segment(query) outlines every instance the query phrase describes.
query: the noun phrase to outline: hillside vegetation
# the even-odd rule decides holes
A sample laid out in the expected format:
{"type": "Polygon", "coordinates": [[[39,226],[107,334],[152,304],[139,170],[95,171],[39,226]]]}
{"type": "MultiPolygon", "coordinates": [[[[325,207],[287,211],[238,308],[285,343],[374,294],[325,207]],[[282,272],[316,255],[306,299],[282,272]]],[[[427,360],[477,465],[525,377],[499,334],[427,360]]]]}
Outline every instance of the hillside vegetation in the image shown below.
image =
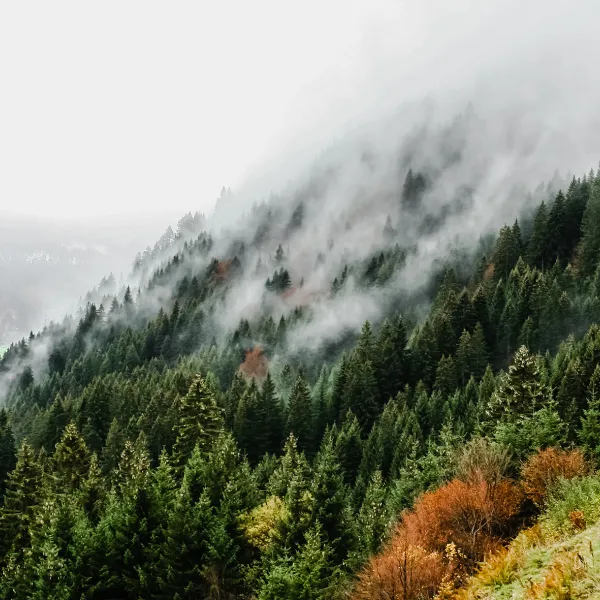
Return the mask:
{"type": "MultiPolygon", "coordinates": [[[[0,361],[4,407],[0,412],[0,598],[134,598],[293,599],[551,598],[592,597],[598,574],[600,408],[600,174],[593,171],[562,186],[548,185],[524,200],[509,224],[467,246],[461,241],[426,263],[433,242],[468,213],[473,191],[465,190],[444,205],[431,203],[437,183],[453,162],[438,170],[406,170],[402,184],[383,199],[374,197],[369,217],[366,198],[346,207],[344,225],[322,237],[313,237],[320,202],[326,198],[330,172],[295,195],[255,206],[243,217],[243,226],[215,229],[200,215],[189,215],[153,249],[137,256],[127,287],[103,279],[79,315],[51,325],[8,349],[0,361]]],[[[220,211],[232,200],[224,189],[220,211]]]]}

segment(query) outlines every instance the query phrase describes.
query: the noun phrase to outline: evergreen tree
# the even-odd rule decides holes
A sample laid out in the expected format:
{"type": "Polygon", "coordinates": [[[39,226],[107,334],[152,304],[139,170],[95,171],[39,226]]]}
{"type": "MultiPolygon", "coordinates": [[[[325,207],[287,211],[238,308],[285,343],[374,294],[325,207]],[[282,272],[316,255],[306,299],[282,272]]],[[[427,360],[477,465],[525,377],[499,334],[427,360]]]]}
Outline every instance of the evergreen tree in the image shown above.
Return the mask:
{"type": "Polygon", "coordinates": [[[548,218],[547,207],[543,201],[536,211],[534,219],[532,233],[528,244],[527,253],[527,259],[529,264],[538,268],[543,269],[548,267],[548,257],[545,255],[548,247],[548,218]]]}
{"type": "Polygon", "coordinates": [[[527,348],[523,346],[516,353],[512,364],[509,368],[508,374],[504,377],[499,389],[495,393],[491,400],[487,416],[492,421],[499,418],[513,420],[522,415],[532,415],[541,405],[545,396],[543,387],[540,378],[540,371],[536,356],[530,354],[527,348]]]}
{"type": "Polygon", "coordinates": [[[281,405],[276,393],[275,386],[269,372],[268,371],[262,387],[260,399],[264,409],[266,430],[265,435],[264,451],[271,453],[278,453],[281,449],[283,442],[283,418],[281,405]]]}
{"type": "Polygon", "coordinates": [[[455,363],[451,356],[448,357],[442,356],[438,364],[434,389],[439,392],[444,396],[448,396],[453,393],[457,386],[457,373],[455,363]]]}
{"type": "Polygon", "coordinates": [[[8,420],[8,416],[5,409],[1,407],[0,412],[0,494],[4,493],[6,479],[9,473],[14,469],[16,462],[15,442],[11,427],[8,420]]]}
{"type": "Polygon", "coordinates": [[[64,430],[69,422],[69,416],[67,411],[65,410],[61,396],[57,395],[47,414],[46,421],[46,425],[42,441],[42,445],[48,453],[53,452],[57,443],[60,441],[64,430]]]}
{"type": "Polygon", "coordinates": [[[600,182],[595,182],[592,187],[588,203],[583,217],[582,230],[582,237],[579,249],[579,263],[582,273],[587,276],[591,276],[594,272],[600,260],[600,182]]]}
{"type": "Polygon", "coordinates": [[[298,442],[298,447],[303,450],[309,450],[312,446],[312,411],[310,393],[304,376],[301,372],[297,378],[292,390],[288,404],[286,420],[286,428],[288,435],[293,433],[295,438],[298,442]]]}
{"type": "Polygon", "coordinates": [[[310,488],[312,509],[312,521],[320,523],[326,540],[331,544],[334,554],[340,563],[352,551],[355,545],[355,535],[346,487],[343,480],[342,470],[336,459],[335,451],[331,442],[325,441],[315,459],[314,470],[310,488]]]}
{"type": "Polygon", "coordinates": [[[386,489],[381,472],[377,470],[373,474],[357,517],[357,530],[361,555],[363,560],[379,551],[381,545],[384,538],[388,523],[388,516],[385,501],[386,489]]]}
{"type": "Polygon", "coordinates": [[[569,259],[568,252],[568,241],[565,236],[566,216],[566,212],[565,199],[563,193],[559,192],[549,212],[547,222],[547,242],[548,246],[545,253],[549,264],[553,263],[557,260],[563,264],[569,259]]]}
{"type": "Polygon", "coordinates": [[[297,554],[293,557],[288,553],[275,558],[269,566],[264,580],[258,593],[258,600],[279,600],[283,598],[287,600],[327,600],[331,598],[341,578],[341,570],[333,566],[333,555],[331,547],[323,538],[321,528],[317,525],[306,532],[304,543],[297,554]]]}
{"type": "Polygon", "coordinates": [[[342,469],[345,483],[351,485],[355,480],[362,457],[362,451],[361,428],[355,416],[349,410],[338,432],[336,427],[331,431],[336,457],[342,469]]]}
{"type": "Polygon", "coordinates": [[[217,405],[214,391],[210,388],[205,379],[200,376],[196,376],[185,396],[179,398],[176,402],[177,421],[174,428],[176,439],[173,451],[174,459],[177,465],[183,466],[197,444],[201,451],[208,451],[223,429],[222,411],[217,405]]]}
{"type": "Polygon", "coordinates": [[[560,385],[557,396],[557,407],[559,412],[568,425],[570,432],[570,437],[574,438],[575,434],[581,423],[581,419],[583,415],[585,395],[584,371],[580,360],[576,358],[570,361],[565,372],[560,385]]]}
{"type": "Polygon", "coordinates": [[[512,227],[504,226],[500,231],[492,259],[494,266],[494,274],[497,279],[503,278],[507,278],[518,260],[520,252],[519,244],[519,240],[515,239],[512,227]]]}
{"type": "Polygon", "coordinates": [[[35,511],[42,499],[42,469],[36,460],[32,448],[24,441],[19,450],[15,468],[9,474],[6,484],[4,499],[4,503],[0,508],[0,555],[6,563],[6,555],[9,549],[19,563],[23,559],[23,553],[28,547],[31,541],[31,534],[34,523],[35,511]]]}
{"type": "Polygon", "coordinates": [[[579,439],[582,445],[590,457],[594,460],[597,465],[600,461],[600,365],[596,365],[596,368],[590,382],[588,394],[588,408],[584,411],[584,415],[581,422],[581,428],[579,432],[579,439]]]}
{"type": "Polygon", "coordinates": [[[54,473],[57,479],[57,490],[62,493],[78,489],[89,471],[90,465],[90,454],[83,438],[78,431],[74,422],[70,422],[67,426],[52,458],[54,473]]]}
{"type": "Polygon", "coordinates": [[[380,392],[380,397],[385,400],[396,395],[409,380],[409,367],[408,354],[406,350],[407,340],[406,327],[402,318],[398,317],[395,322],[385,320],[379,333],[374,354],[373,363],[380,392]]]}
{"type": "Polygon", "coordinates": [[[372,364],[368,359],[365,363],[360,359],[360,355],[354,355],[351,360],[350,370],[344,393],[343,410],[352,412],[358,420],[362,429],[368,431],[374,422],[381,408],[381,402],[372,364]]]}

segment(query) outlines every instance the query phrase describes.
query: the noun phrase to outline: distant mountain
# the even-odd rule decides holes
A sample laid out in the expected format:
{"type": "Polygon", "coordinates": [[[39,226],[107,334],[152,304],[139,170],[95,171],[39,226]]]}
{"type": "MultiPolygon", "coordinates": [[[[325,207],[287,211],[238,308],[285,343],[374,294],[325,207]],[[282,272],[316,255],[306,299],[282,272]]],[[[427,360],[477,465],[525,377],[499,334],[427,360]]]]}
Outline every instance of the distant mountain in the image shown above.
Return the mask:
{"type": "Polygon", "coordinates": [[[38,329],[51,319],[62,318],[65,313],[75,311],[80,299],[105,275],[113,271],[117,278],[130,272],[135,253],[143,245],[156,238],[164,225],[164,218],[125,217],[90,222],[31,219],[3,214],[0,219],[0,347],[25,335],[32,329],[38,329]]]}

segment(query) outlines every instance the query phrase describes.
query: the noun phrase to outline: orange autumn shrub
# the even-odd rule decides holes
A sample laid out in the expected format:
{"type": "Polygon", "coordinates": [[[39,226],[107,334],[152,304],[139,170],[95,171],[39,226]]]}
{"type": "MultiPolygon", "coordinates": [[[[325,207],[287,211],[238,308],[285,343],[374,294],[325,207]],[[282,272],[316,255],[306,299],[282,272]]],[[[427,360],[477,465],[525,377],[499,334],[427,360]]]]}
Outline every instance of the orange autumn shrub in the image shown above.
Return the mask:
{"type": "Polygon", "coordinates": [[[566,451],[554,448],[540,451],[529,458],[521,469],[522,486],[526,495],[539,507],[544,505],[550,490],[560,479],[571,479],[575,477],[583,476],[589,471],[583,453],[578,450],[572,450],[566,451]]]}
{"type": "Polygon", "coordinates": [[[409,544],[403,532],[399,531],[394,537],[384,552],[372,558],[362,572],[352,595],[352,600],[411,600],[415,599],[424,600],[435,597],[440,587],[451,575],[452,566],[441,553],[430,552],[420,547],[409,544]]]}
{"type": "Polygon", "coordinates": [[[470,481],[454,480],[435,491],[425,493],[417,500],[413,509],[404,513],[393,537],[385,549],[371,560],[361,573],[352,600],[414,600],[434,597],[441,587],[456,583],[490,553],[496,550],[506,538],[514,532],[516,519],[521,506],[522,496],[517,486],[505,479],[493,484],[480,477],[473,476],[470,481]]]}
{"type": "Polygon", "coordinates": [[[520,509],[522,498],[518,488],[508,480],[502,480],[495,484],[490,484],[481,477],[468,482],[456,479],[435,491],[424,494],[416,503],[414,509],[404,517],[403,524],[406,529],[410,540],[420,540],[429,550],[442,551],[450,543],[454,543],[462,555],[466,567],[470,568],[483,559],[488,553],[493,551],[514,531],[515,519],[520,509]]]}
{"type": "Polygon", "coordinates": [[[260,346],[256,346],[246,351],[245,359],[239,368],[240,372],[247,378],[255,378],[259,381],[262,381],[266,376],[268,370],[269,362],[267,358],[263,353],[263,348],[260,346]]]}

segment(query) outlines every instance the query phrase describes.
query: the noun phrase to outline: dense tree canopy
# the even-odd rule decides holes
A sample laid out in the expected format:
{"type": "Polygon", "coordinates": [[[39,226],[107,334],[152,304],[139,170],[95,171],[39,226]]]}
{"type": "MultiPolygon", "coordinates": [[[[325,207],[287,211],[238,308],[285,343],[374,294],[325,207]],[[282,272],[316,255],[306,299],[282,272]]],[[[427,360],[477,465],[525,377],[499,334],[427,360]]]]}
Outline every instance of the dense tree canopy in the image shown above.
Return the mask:
{"type": "MultiPolygon", "coordinates": [[[[466,480],[441,488],[455,475],[457,458],[469,440],[486,438],[478,453],[505,452],[508,472],[517,473],[523,460],[540,448],[580,445],[588,460],[600,461],[600,179],[592,173],[521,213],[472,257],[448,254],[419,298],[382,304],[381,315],[325,347],[304,348],[293,342],[313,316],[311,304],[285,305],[286,298],[301,294],[302,273],[291,271],[289,239],[302,226],[306,208],[301,201],[287,220],[258,206],[261,217],[251,240],[233,240],[228,255],[212,256],[213,240],[201,219],[188,215],[157,251],[137,256],[133,271],[147,283],[90,300],[77,319],[68,319],[10,347],[0,362],[6,405],[0,412],[0,598],[191,598],[326,599],[345,593],[356,572],[382,547],[400,516],[424,491],[439,488],[438,499],[473,485],[485,496],[489,482],[466,480]],[[236,277],[255,272],[262,299],[239,323],[224,333],[214,325],[236,277]],[[181,249],[151,270],[152,261],[176,239],[182,239],[181,249]],[[248,263],[248,246],[269,248],[269,259],[248,263]],[[46,367],[32,360],[37,340],[48,347],[46,367]]],[[[320,301],[336,303],[351,293],[381,291],[403,269],[411,252],[387,218],[377,250],[366,249],[361,259],[342,263],[320,301]]],[[[409,170],[396,208],[415,217],[430,191],[428,174],[409,170]]],[[[421,499],[414,514],[431,508],[421,499]]]]}

